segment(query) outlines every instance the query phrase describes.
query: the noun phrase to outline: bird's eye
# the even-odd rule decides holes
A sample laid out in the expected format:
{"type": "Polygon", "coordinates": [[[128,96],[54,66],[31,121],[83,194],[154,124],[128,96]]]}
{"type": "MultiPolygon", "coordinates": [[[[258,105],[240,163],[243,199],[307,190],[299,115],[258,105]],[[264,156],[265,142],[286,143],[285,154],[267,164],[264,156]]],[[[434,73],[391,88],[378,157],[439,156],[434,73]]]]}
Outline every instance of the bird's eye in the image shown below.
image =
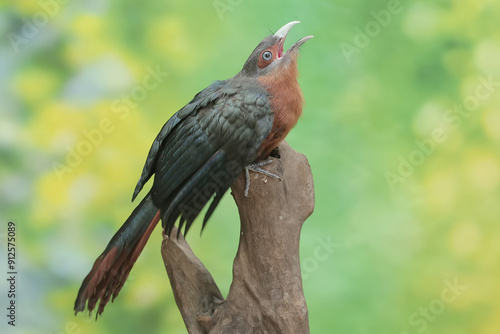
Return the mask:
{"type": "Polygon", "coordinates": [[[266,51],[262,54],[262,58],[266,61],[267,61],[271,60],[272,56],[272,52],[270,51],[266,51]]]}

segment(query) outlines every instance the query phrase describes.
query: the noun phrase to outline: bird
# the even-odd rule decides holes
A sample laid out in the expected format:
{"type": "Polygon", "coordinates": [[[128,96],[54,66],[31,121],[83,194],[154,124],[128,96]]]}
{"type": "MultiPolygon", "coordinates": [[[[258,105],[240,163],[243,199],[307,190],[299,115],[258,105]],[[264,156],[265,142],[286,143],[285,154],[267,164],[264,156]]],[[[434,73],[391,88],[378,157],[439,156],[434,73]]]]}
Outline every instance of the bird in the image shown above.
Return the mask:
{"type": "Polygon", "coordinates": [[[260,167],[273,161],[267,159],[296,124],[302,113],[304,98],[298,82],[297,61],[300,47],[313,36],[302,37],[285,52],[284,45],[288,32],[300,21],[292,21],[281,28],[274,34],[264,38],[252,52],[239,72],[232,78],[216,81],[194,96],[192,100],[177,112],[164,124],[151,146],[141,175],[132,196],[133,202],[149,178],[154,177],[152,187],[111,240],[83,281],[74,304],[75,314],[88,310],[90,315],[97,305],[96,319],[104,310],[106,304],[116,298],[155,227],[161,219],[165,235],[169,236],[178,218],[178,234],[184,225],[185,235],[201,210],[211,201],[203,221],[202,230],[222,198],[238,176],[244,171],[248,177],[244,195],[248,196],[249,171],[254,171],[277,177],[260,167]]]}

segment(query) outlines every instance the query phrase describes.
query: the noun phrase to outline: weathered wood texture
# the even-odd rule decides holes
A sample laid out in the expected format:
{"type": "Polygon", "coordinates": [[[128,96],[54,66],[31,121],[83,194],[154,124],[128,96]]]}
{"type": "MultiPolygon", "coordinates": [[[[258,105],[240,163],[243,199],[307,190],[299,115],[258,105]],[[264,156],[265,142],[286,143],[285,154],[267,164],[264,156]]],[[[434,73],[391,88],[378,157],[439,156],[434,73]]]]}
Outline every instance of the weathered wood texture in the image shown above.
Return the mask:
{"type": "Polygon", "coordinates": [[[189,333],[225,333],[229,334],[244,333],[309,333],[308,313],[303,291],[299,258],[299,243],[302,224],[312,214],[314,207],[314,191],[313,180],[309,164],[305,156],[293,150],[287,143],[283,142],[279,147],[280,159],[275,159],[271,165],[266,166],[266,170],[281,176],[282,182],[256,173],[250,173],[251,181],[249,199],[244,196],[245,179],[242,174],[232,186],[232,194],[238,207],[241,221],[241,230],[239,248],[233,264],[233,281],[225,301],[209,272],[195,255],[183,237],[175,238],[176,230],[172,232],[172,238],[164,237],[162,248],[162,254],[176,301],[189,333]]]}

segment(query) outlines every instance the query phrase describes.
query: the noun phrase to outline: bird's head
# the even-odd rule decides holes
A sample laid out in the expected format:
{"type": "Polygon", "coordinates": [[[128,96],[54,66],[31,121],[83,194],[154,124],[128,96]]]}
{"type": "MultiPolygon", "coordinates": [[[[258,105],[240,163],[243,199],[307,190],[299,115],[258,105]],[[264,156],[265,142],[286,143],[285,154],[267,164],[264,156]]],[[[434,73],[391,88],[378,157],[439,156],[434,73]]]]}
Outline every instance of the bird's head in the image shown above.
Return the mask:
{"type": "Polygon", "coordinates": [[[249,57],[243,67],[240,73],[242,75],[253,77],[258,77],[265,76],[277,70],[282,70],[288,67],[293,63],[294,64],[297,57],[300,46],[308,40],[314,37],[312,36],[308,36],[301,39],[294,44],[288,51],[284,52],[284,45],[287,34],[295,24],[300,23],[299,21],[294,21],[285,25],[281,28],[273,35],[269,36],[262,40],[249,57]]]}

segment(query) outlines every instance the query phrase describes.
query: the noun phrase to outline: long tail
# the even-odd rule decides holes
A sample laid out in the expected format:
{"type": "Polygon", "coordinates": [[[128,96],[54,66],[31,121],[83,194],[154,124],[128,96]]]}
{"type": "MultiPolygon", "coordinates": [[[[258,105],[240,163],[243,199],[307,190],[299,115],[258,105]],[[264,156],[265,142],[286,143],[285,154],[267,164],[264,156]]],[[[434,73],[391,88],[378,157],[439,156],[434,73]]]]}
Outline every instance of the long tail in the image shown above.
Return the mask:
{"type": "Polygon", "coordinates": [[[90,273],[86,276],[78,293],[74,308],[76,313],[85,311],[85,305],[91,313],[100,299],[96,317],[103,312],[104,308],[112,297],[112,302],[119,292],[127,278],[129,273],[144,247],[160,218],[158,208],[155,207],[149,194],[148,194],[135,209],[127,220],[113,237],[104,251],[96,260],[90,273]]]}

